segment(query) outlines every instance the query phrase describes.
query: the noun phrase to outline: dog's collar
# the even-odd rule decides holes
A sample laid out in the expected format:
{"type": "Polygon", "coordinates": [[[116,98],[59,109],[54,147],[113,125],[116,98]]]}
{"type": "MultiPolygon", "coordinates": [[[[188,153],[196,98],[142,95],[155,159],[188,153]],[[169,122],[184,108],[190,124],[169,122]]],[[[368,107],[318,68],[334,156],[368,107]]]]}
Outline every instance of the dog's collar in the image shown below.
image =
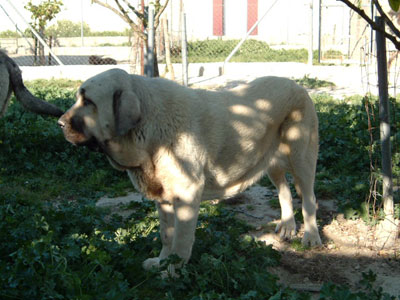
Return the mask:
{"type": "Polygon", "coordinates": [[[104,148],[102,147],[101,143],[99,143],[95,137],[91,137],[91,138],[84,142],[78,143],[75,145],[80,146],[84,146],[89,148],[89,150],[96,152],[104,152],[104,148]]]}
{"type": "Polygon", "coordinates": [[[131,169],[132,169],[132,167],[124,166],[120,164],[112,158],[109,154],[105,153],[107,158],[112,166],[116,169],[118,170],[125,171],[131,169]]]}

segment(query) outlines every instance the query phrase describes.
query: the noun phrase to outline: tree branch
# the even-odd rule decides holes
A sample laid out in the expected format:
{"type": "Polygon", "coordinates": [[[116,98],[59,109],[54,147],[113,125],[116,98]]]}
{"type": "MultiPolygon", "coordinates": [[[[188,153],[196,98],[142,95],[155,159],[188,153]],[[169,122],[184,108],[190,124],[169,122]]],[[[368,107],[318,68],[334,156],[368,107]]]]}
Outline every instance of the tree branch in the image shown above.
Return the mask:
{"type": "Polygon", "coordinates": [[[128,8],[132,10],[139,19],[143,22],[145,17],[145,15],[144,14],[140,12],[126,0],[122,0],[128,7],[128,8]]]}
{"type": "MultiPolygon", "coordinates": [[[[128,23],[132,30],[139,35],[141,39],[146,40],[147,36],[141,31],[139,27],[129,16],[123,8],[122,9],[121,11],[120,11],[114,7],[109,4],[99,0],[92,0],[92,3],[95,3],[108,9],[115,13],[127,23],[128,23]]],[[[118,0],[114,0],[117,4],[118,6],[118,0]]]]}
{"type": "Polygon", "coordinates": [[[388,33],[382,28],[375,23],[365,12],[364,10],[358,7],[352,3],[348,0],[337,0],[342,2],[345,4],[353,10],[367,22],[372,28],[373,29],[382,33],[388,39],[393,43],[396,49],[400,51],[400,41],[397,40],[397,37],[388,33]]]}
{"type": "Polygon", "coordinates": [[[118,11],[118,10],[107,3],[105,3],[99,0],[92,0],[92,3],[95,3],[100,5],[112,11],[120,17],[125,21],[128,22],[125,18],[125,16],[118,11]]]}
{"type": "MultiPolygon", "coordinates": [[[[118,8],[116,8],[105,2],[101,0],[92,0],[92,3],[96,3],[112,11],[116,14],[126,22],[128,23],[131,28],[142,40],[147,41],[147,35],[142,31],[140,26],[133,21],[129,15],[129,13],[122,5],[119,0],[114,0],[118,8]]],[[[160,22],[160,18],[162,14],[165,10],[170,0],[165,1],[164,5],[160,5],[160,0],[156,0],[156,7],[158,8],[154,20],[154,24],[155,30],[159,26],[160,22]]],[[[142,22],[144,23],[148,20],[145,20],[145,16],[126,0],[121,0],[138,18],[142,22]]]]}
{"type": "Polygon", "coordinates": [[[397,37],[400,37],[400,32],[395,26],[392,21],[383,10],[380,4],[377,0],[372,0],[377,9],[380,14],[385,20],[385,22],[392,31],[397,37]]]}
{"type": "Polygon", "coordinates": [[[154,24],[155,30],[159,25],[160,21],[160,17],[166,8],[169,2],[169,0],[166,0],[165,4],[162,6],[160,6],[159,1],[159,0],[157,2],[157,3],[160,7],[160,8],[156,14],[155,18],[155,22],[154,24]]]}
{"type": "Polygon", "coordinates": [[[114,0],[117,5],[119,9],[122,13],[129,24],[134,32],[136,32],[140,37],[142,39],[146,41],[147,39],[147,35],[141,30],[140,26],[135,23],[129,16],[129,14],[123,7],[119,2],[119,0],[114,0]]]}

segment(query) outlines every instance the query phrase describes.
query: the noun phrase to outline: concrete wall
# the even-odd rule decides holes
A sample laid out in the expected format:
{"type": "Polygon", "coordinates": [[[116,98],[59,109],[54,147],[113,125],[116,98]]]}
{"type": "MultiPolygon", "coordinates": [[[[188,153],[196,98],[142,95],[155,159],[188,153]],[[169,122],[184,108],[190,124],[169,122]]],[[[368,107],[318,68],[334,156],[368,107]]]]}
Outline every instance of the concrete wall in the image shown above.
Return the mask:
{"type": "MultiPolygon", "coordinates": [[[[127,46],[130,42],[130,37],[126,36],[120,37],[84,37],[83,42],[83,48],[82,45],[82,40],[80,37],[62,38],[58,38],[55,44],[54,49],[61,48],[66,48],[70,51],[74,51],[73,48],[79,49],[87,49],[91,47],[104,47],[104,48],[112,46],[127,46]]],[[[16,54],[24,54],[31,53],[29,48],[35,44],[33,38],[0,38],[0,48],[4,49],[11,53],[16,54]]],[[[63,51],[61,50],[54,50],[57,51],[63,51]]]]}

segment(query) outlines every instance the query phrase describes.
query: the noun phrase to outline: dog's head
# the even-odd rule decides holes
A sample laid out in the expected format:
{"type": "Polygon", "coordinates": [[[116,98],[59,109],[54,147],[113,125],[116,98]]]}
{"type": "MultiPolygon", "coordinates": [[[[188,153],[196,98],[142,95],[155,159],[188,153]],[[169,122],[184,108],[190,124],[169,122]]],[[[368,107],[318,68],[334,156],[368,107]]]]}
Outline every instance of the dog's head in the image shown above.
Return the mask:
{"type": "Polygon", "coordinates": [[[76,145],[86,145],[93,149],[102,148],[108,141],[126,134],[140,122],[141,110],[140,101],[132,88],[130,75],[124,71],[119,69],[113,69],[99,74],[89,79],[81,85],[77,93],[77,99],[74,105],[64,114],[60,118],[58,122],[63,131],[65,138],[70,142],[76,145]]]}

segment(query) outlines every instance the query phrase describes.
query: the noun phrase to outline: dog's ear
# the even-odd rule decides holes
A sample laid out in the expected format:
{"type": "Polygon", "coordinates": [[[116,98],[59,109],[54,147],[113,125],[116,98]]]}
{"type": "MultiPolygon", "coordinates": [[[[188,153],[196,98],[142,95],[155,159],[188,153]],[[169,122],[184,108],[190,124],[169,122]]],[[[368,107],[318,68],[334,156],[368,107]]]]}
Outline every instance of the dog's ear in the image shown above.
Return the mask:
{"type": "Polygon", "coordinates": [[[115,131],[118,136],[122,136],[129,132],[133,128],[139,123],[141,114],[140,104],[139,100],[137,96],[133,91],[121,90],[115,90],[113,97],[113,111],[115,119],[115,131]]]}

